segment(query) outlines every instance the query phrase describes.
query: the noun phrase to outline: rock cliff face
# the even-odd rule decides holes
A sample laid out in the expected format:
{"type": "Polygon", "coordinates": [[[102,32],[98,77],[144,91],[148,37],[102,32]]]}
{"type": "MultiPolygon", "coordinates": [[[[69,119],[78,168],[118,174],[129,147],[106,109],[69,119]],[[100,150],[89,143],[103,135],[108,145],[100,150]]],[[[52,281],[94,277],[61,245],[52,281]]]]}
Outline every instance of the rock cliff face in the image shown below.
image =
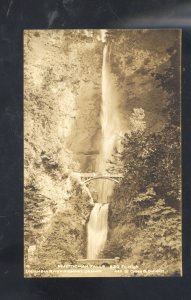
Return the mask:
{"type": "MultiPolygon", "coordinates": [[[[92,199],[82,188],[78,180],[78,194],[75,190],[76,184],[71,172],[80,170],[84,171],[93,168],[92,163],[98,152],[96,140],[98,134],[99,122],[100,72],[92,72],[90,81],[90,69],[88,69],[87,61],[91,62],[93,45],[91,42],[87,47],[85,55],[77,42],[70,43],[61,31],[52,36],[51,32],[30,32],[25,33],[25,166],[25,246],[26,262],[37,264],[45,249],[49,249],[50,257],[46,259],[45,266],[53,255],[58,262],[64,255],[66,259],[73,259],[78,255],[85,255],[85,225],[90,212],[92,199]],[[71,255],[65,253],[68,244],[73,245],[73,251],[67,251],[71,255]],[[67,242],[63,243],[65,238],[67,242]]],[[[94,67],[101,68],[101,56],[95,55],[94,67]]]]}
{"type": "Polygon", "coordinates": [[[25,135],[27,138],[28,126],[35,136],[35,140],[38,133],[43,139],[39,143],[47,148],[47,143],[56,147],[57,151],[61,151],[59,157],[65,157],[65,149],[62,153],[63,146],[73,153],[76,159],[80,164],[82,170],[91,168],[90,150],[93,154],[92,160],[98,152],[99,119],[100,109],[101,86],[102,44],[90,41],[86,43],[84,48],[82,40],[71,36],[73,32],[69,31],[66,35],[61,31],[54,32],[49,31],[33,32],[30,31],[25,34],[25,113],[26,117],[25,122],[25,135]],[[57,140],[55,144],[55,137],[57,140]]]}

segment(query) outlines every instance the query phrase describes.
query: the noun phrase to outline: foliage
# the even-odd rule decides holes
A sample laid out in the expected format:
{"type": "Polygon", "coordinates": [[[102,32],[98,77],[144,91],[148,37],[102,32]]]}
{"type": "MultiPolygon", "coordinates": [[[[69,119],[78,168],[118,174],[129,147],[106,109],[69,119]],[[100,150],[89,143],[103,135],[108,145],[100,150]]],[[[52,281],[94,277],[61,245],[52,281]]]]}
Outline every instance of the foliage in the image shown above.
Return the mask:
{"type": "Polygon", "coordinates": [[[168,48],[167,52],[170,58],[169,59],[169,65],[164,68],[163,72],[159,72],[153,73],[152,71],[152,76],[156,79],[158,83],[158,87],[162,88],[167,91],[168,95],[168,98],[165,104],[163,109],[163,113],[168,113],[169,123],[178,126],[180,125],[180,116],[178,112],[179,112],[180,108],[180,101],[176,101],[180,98],[180,92],[179,94],[180,88],[179,69],[178,67],[180,63],[180,52],[179,48],[178,41],[175,41],[174,45],[168,48]]]}
{"type": "Polygon", "coordinates": [[[145,132],[141,126],[137,126],[137,130],[132,130],[131,133],[125,134],[121,153],[117,153],[116,160],[120,160],[124,163],[121,171],[123,174],[123,178],[120,184],[115,190],[110,207],[111,211],[109,222],[110,224],[110,234],[104,252],[105,255],[111,257],[120,256],[122,260],[132,263],[131,259],[137,264],[148,266],[155,265],[158,260],[168,274],[180,273],[181,237],[180,196],[180,129],[176,126],[167,124],[160,132],[151,133],[145,132]],[[169,269],[167,262],[169,262],[169,269]]]}
{"type": "MultiPolygon", "coordinates": [[[[75,178],[71,177],[67,179],[70,184],[66,185],[61,194],[63,198],[55,200],[53,204],[51,198],[47,198],[43,195],[39,195],[39,192],[26,190],[25,197],[25,262],[35,269],[42,268],[48,269],[55,268],[58,264],[62,264],[66,262],[70,263],[74,263],[77,258],[84,257],[86,254],[86,222],[91,210],[91,205],[90,198],[86,190],[82,188],[80,182],[75,178]],[[36,249],[32,255],[26,251],[31,245],[35,245],[36,249]]],[[[58,186],[55,186],[58,191],[58,186]]]]}
{"type": "MultiPolygon", "coordinates": [[[[124,163],[122,171],[124,175],[120,188],[127,199],[130,200],[147,187],[154,187],[157,193],[161,197],[165,197],[172,205],[177,206],[180,199],[180,176],[179,172],[180,162],[180,132],[179,128],[171,126],[172,127],[166,127],[158,133],[146,134],[140,131],[132,132],[131,135],[126,134],[123,143],[123,150],[121,154],[121,159],[124,163]]],[[[116,197],[118,193],[118,190],[116,190],[116,197]]]]}

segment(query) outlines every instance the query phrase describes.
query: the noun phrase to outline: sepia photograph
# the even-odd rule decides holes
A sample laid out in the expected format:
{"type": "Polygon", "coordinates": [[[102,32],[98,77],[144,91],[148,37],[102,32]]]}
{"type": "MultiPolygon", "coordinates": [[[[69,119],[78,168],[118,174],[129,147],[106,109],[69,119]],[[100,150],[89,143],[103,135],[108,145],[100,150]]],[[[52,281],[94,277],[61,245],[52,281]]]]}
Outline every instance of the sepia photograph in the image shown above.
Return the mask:
{"type": "Polygon", "coordinates": [[[29,278],[40,277],[175,277],[182,276],[182,203],[181,180],[181,29],[47,29],[45,30],[24,30],[24,214],[24,276],[29,278]]]}

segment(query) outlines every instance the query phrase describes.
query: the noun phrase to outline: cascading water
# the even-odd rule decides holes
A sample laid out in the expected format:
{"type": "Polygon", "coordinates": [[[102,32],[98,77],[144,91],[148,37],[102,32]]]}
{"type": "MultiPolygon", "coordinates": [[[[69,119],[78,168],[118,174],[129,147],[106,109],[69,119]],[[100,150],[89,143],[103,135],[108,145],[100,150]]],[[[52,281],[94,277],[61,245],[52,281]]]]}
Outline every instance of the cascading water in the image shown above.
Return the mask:
{"type": "MultiPolygon", "coordinates": [[[[117,97],[115,87],[111,73],[109,59],[109,55],[108,46],[105,44],[103,52],[102,79],[102,94],[101,117],[101,147],[99,157],[96,163],[96,171],[101,172],[106,172],[107,166],[107,161],[111,158],[114,147],[115,146],[117,137],[119,133],[119,117],[117,111],[117,97]]],[[[90,217],[88,224],[87,231],[88,237],[87,258],[94,259],[98,257],[100,252],[103,250],[105,243],[107,239],[108,225],[108,210],[109,208],[108,199],[111,195],[113,190],[113,182],[106,179],[97,180],[96,187],[98,195],[98,203],[95,203],[94,207],[91,212],[90,217]]]]}
{"type": "Polygon", "coordinates": [[[104,246],[107,238],[108,224],[108,204],[96,203],[93,208],[90,217],[88,225],[88,257],[89,259],[93,259],[97,257],[104,246]]]}

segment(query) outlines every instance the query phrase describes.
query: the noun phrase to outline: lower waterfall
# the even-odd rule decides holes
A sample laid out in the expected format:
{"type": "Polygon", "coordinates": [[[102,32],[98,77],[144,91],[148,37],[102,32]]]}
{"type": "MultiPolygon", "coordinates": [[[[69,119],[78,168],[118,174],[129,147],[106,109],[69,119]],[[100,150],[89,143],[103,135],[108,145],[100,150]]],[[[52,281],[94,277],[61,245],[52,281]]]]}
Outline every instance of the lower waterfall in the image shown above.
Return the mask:
{"type": "Polygon", "coordinates": [[[96,203],[93,208],[91,212],[87,230],[88,232],[88,241],[87,258],[90,259],[95,259],[103,249],[107,238],[108,224],[108,205],[110,204],[96,203]]]}

